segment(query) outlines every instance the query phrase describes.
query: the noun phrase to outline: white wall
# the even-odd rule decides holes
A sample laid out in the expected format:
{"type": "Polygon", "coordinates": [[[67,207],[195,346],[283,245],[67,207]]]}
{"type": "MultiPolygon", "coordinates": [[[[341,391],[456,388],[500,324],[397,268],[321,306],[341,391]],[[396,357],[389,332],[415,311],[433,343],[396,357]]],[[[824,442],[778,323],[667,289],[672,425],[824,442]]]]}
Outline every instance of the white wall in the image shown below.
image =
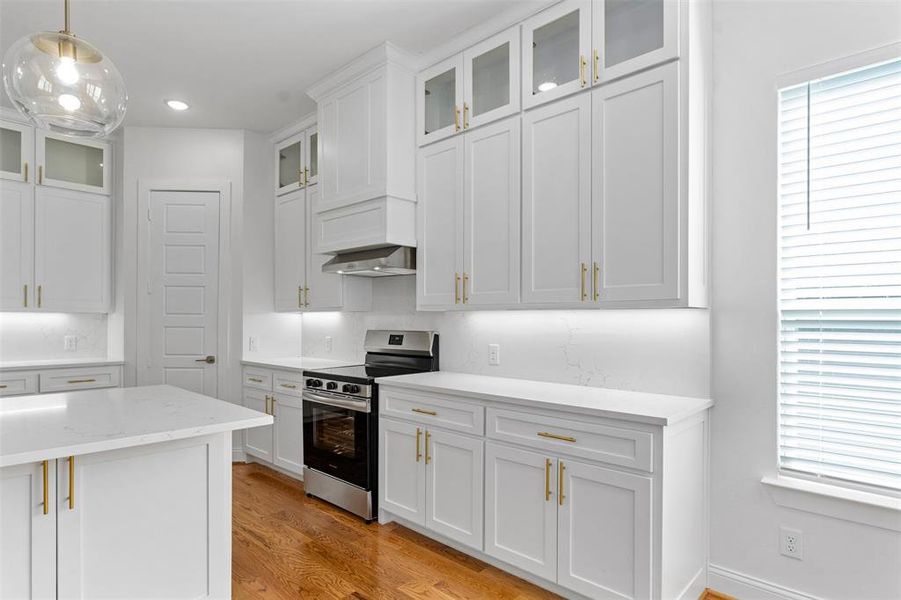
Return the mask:
{"type": "Polygon", "coordinates": [[[31,313],[2,312],[0,316],[0,357],[4,361],[60,359],[101,358],[106,359],[108,354],[107,316],[98,314],[31,313]],[[64,347],[65,336],[77,336],[77,350],[67,352],[64,347]]]}
{"type": "MultiPolygon", "coordinates": [[[[712,393],[717,402],[712,414],[711,497],[711,564],[827,599],[901,598],[901,537],[895,532],[775,506],[759,479],[775,472],[777,347],[776,278],[776,80],[780,75],[901,39],[901,2],[791,1],[774,2],[718,0],[714,2],[714,134],[713,231],[712,393]],[[778,530],[781,523],[802,530],[804,543],[802,562],[779,555],[778,530]]],[[[747,589],[722,589],[729,581],[711,581],[712,586],[748,598],[747,589]]]]}
{"type": "Polygon", "coordinates": [[[363,337],[367,329],[434,329],[440,333],[440,367],[444,370],[705,397],[709,394],[708,311],[685,309],[676,310],[494,311],[436,313],[415,311],[415,277],[393,277],[373,280],[373,311],[366,313],[306,313],[303,318],[303,355],[358,360],[363,360],[363,337]],[[488,343],[500,344],[500,366],[488,366],[488,343]],[[333,349],[330,353],[325,350],[325,336],[332,336],[333,349]]]}

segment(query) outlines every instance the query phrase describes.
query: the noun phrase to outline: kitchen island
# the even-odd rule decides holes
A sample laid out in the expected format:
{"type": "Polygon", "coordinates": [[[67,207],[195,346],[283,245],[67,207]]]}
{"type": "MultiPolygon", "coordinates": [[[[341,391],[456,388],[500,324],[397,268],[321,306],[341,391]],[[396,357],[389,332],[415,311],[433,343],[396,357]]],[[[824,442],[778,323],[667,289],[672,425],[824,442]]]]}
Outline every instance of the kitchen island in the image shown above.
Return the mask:
{"type": "Polygon", "coordinates": [[[195,598],[230,598],[231,546],[231,431],[272,424],[272,416],[167,385],[11,397],[0,400],[0,563],[0,598],[190,597],[195,598]]]}

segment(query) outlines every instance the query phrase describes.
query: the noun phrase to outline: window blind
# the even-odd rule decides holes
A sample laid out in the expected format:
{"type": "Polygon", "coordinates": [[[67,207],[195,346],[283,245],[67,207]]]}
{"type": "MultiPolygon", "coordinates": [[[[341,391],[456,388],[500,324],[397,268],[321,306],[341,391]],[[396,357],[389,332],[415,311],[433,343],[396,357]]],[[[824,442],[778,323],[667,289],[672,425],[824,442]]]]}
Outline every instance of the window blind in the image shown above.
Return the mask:
{"type": "Polygon", "coordinates": [[[778,439],[780,468],[813,476],[901,490],[901,58],[779,90],[779,299],[780,329],[779,426],[778,439]]]}

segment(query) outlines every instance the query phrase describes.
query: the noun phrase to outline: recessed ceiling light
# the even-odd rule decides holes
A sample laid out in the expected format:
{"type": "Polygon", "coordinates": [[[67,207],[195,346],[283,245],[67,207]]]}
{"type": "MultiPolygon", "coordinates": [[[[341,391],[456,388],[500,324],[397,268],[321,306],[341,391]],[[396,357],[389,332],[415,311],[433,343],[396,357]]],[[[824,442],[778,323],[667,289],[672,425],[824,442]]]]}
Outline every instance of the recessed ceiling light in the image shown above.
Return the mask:
{"type": "Polygon", "coordinates": [[[178,111],[182,111],[186,110],[190,107],[186,102],[179,100],[166,100],[165,102],[168,107],[173,110],[178,111]]]}

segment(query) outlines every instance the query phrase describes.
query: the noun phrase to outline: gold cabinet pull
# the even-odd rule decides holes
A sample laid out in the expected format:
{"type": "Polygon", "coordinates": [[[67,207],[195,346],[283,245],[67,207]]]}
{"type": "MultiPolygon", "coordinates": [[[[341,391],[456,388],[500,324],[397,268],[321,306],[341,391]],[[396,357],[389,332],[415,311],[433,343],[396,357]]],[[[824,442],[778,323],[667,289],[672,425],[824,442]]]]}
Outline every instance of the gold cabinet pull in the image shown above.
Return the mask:
{"type": "Polygon", "coordinates": [[[269,396],[265,394],[264,399],[264,412],[269,415],[269,396]]]}
{"type": "Polygon", "coordinates": [[[549,502],[551,494],[550,483],[550,473],[552,462],[550,458],[546,458],[545,473],[545,500],[549,502]]]}
{"type": "Polygon", "coordinates": [[[536,434],[540,437],[563,441],[573,443],[577,442],[574,437],[561,435],[543,431],[536,434]]]}
{"type": "Polygon", "coordinates": [[[454,128],[455,132],[459,132],[460,130],[460,112],[457,106],[455,104],[454,109],[454,128]]]}
{"type": "Polygon", "coordinates": [[[437,412],[418,408],[412,408],[411,411],[414,412],[427,415],[433,416],[437,416],[437,412]]]}
{"type": "Polygon", "coordinates": [[[74,456],[70,456],[68,459],[69,483],[69,493],[68,504],[69,510],[73,510],[75,506],[75,469],[74,456]]]}
{"type": "Polygon", "coordinates": [[[580,270],[581,292],[581,301],[586,301],[587,297],[585,278],[587,271],[587,266],[584,262],[580,264],[580,270]]]}
{"type": "Polygon", "coordinates": [[[38,285],[37,288],[37,307],[40,308],[42,307],[42,285],[38,285]]]}
{"type": "Polygon", "coordinates": [[[270,397],[270,412],[274,417],[275,408],[277,401],[277,400],[276,396],[272,395],[270,397]]]}
{"type": "Polygon", "coordinates": [[[304,304],[305,308],[310,306],[309,297],[310,288],[306,287],[304,287],[304,304]]]}
{"type": "Polygon", "coordinates": [[[281,383],[283,384],[279,384],[283,387],[291,389],[296,389],[297,387],[297,385],[293,384],[281,383]]]}
{"type": "Polygon", "coordinates": [[[5,389],[9,386],[6,384],[0,384],[0,389],[5,389]]]}
{"type": "Polygon", "coordinates": [[[263,381],[262,379],[253,377],[248,377],[247,380],[251,382],[258,383],[262,383],[263,381]]]}
{"type": "Polygon", "coordinates": [[[464,101],[463,108],[463,128],[465,129],[469,127],[469,108],[468,104],[464,101]]]}
{"type": "Polygon", "coordinates": [[[420,451],[421,429],[417,427],[416,430],[416,462],[419,462],[422,456],[420,451]]]}
{"type": "Polygon", "coordinates": [[[23,287],[23,306],[27,308],[28,304],[28,286],[26,283],[23,287]]]}
{"type": "Polygon", "coordinates": [[[427,429],[425,432],[425,464],[429,464],[431,460],[430,449],[430,440],[431,434],[427,429]]]}
{"type": "Polygon", "coordinates": [[[463,304],[467,304],[468,302],[467,284],[469,280],[468,274],[464,271],[462,281],[462,300],[463,304]]]}
{"type": "Polygon", "coordinates": [[[24,182],[28,183],[29,177],[29,163],[25,160],[23,167],[24,182]]]}
{"type": "Polygon", "coordinates": [[[558,502],[561,507],[564,503],[565,496],[564,493],[564,478],[565,466],[563,461],[559,459],[558,482],[558,502]]]}
{"type": "Polygon", "coordinates": [[[299,309],[304,307],[303,306],[303,288],[302,286],[298,286],[297,291],[297,305],[299,309]]]}
{"type": "Polygon", "coordinates": [[[41,185],[43,184],[43,165],[39,165],[38,168],[38,184],[41,185]]]}
{"type": "Polygon", "coordinates": [[[304,187],[307,187],[309,184],[309,169],[306,167],[304,167],[304,187]]]}
{"type": "Polygon", "coordinates": [[[600,78],[599,51],[596,49],[594,49],[593,54],[593,80],[596,84],[600,78]]]}
{"type": "Polygon", "coordinates": [[[68,380],[67,383],[70,384],[92,383],[96,382],[96,378],[90,378],[86,379],[78,379],[68,380]]]}
{"type": "Polygon", "coordinates": [[[459,288],[460,282],[460,275],[459,273],[455,273],[455,304],[459,304],[460,302],[459,288]]]}
{"type": "Polygon", "coordinates": [[[303,170],[300,166],[298,169],[298,183],[297,181],[298,188],[304,188],[304,183],[303,170]]]}
{"type": "Polygon", "coordinates": [[[43,495],[43,498],[42,502],[43,506],[42,510],[44,515],[49,514],[49,463],[47,459],[42,462],[43,495]]]}
{"type": "Polygon", "coordinates": [[[598,263],[594,261],[593,266],[593,297],[594,301],[599,301],[599,279],[600,267],[598,263]]]}
{"type": "Polygon", "coordinates": [[[587,63],[586,59],[584,55],[580,55],[579,60],[579,73],[580,85],[583,89],[587,85],[587,81],[585,72],[587,63]]]}

